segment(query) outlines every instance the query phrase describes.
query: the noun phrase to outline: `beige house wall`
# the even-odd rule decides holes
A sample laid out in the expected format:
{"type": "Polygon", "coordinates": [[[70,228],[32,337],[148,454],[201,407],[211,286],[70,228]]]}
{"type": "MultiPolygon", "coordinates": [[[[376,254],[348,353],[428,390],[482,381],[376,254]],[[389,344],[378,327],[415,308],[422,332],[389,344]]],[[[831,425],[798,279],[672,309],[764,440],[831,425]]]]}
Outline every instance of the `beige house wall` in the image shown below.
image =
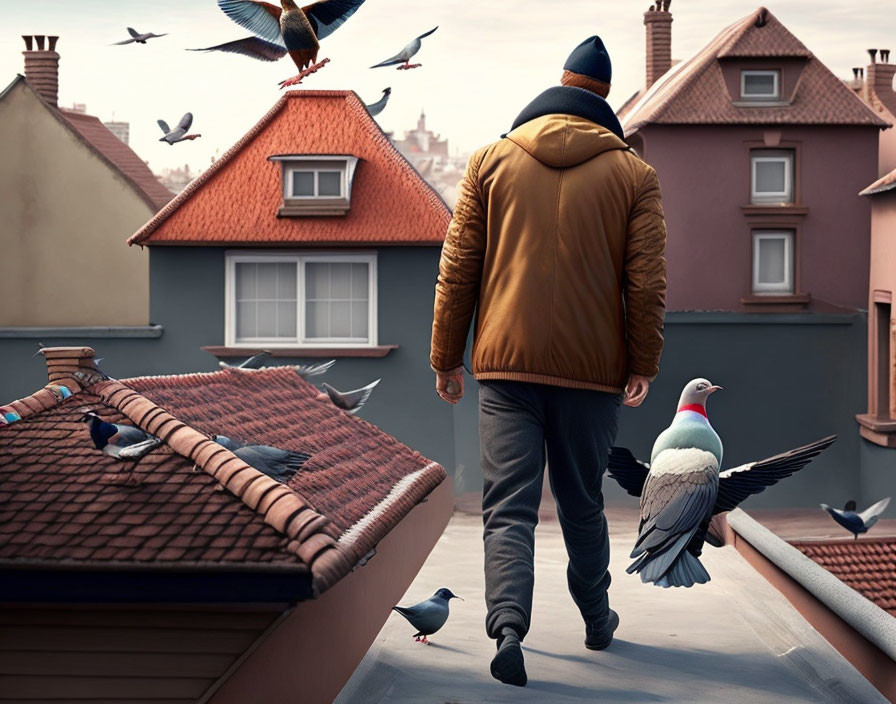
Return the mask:
{"type": "Polygon", "coordinates": [[[149,321],[149,290],[148,251],[126,245],[125,240],[155,213],[122,177],[86,145],[39,100],[25,82],[20,80],[0,102],[0,313],[0,326],[81,326],[146,325],[149,321]]]}

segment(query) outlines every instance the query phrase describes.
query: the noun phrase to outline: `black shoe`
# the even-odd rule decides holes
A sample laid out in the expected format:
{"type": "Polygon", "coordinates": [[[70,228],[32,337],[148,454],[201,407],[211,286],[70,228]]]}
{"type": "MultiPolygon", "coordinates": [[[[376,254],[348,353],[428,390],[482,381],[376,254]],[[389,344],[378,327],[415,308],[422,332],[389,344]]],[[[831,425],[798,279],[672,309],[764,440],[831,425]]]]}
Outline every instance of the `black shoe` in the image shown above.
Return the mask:
{"type": "Polygon", "coordinates": [[[611,643],[613,639],[613,634],[619,624],[619,615],[610,608],[609,614],[606,620],[602,622],[594,621],[586,622],[586,628],[585,647],[591,650],[602,650],[608,647],[611,643]]]}
{"type": "Polygon", "coordinates": [[[498,650],[491,663],[491,675],[503,683],[518,686],[525,686],[527,682],[527,675],[525,669],[523,655],[518,634],[510,628],[504,628],[498,643],[498,650]]]}

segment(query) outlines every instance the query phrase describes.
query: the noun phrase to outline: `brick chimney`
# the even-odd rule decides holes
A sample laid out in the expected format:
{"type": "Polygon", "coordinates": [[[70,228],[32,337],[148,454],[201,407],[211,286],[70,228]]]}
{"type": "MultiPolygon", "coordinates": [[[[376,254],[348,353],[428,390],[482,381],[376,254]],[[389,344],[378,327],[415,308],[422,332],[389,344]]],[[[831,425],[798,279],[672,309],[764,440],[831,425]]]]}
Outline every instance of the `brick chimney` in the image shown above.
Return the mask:
{"type": "Polygon", "coordinates": [[[94,362],[95,351],[89,347],[46,347],[39,350],[46,360],[49,383],[65,382],[71,380],[76,372],[80,371],[91,376],[99,375],[94,362]]]}
{"type": "Polygon", "coordinates": [[[646,85],[645,89],[649,89],[657,80],[670,69],[672,64],[671,53],[671,26],[673,19],[669,9],[671,0],[657,0],[644,15],[644,23],[646,27],[646,85]]]}
{"type": "Polygon", "coordinates": [[[881,62],[876,61],[877,50],[869,50],[872,62],[866,67],[862,98],[871,105],[875,97],[890,96],[890,100],[883,99],[889,105],[893,105],[893,81],[896,74],[896,64],[889,63],[890,50],[881,48],[880,53],[881,62]]]}
{"type": "Polygon", "coordinates": [[[58,75],[59,55],[55,50],[56,44],[58,40],[57,36],[35,35],[31,36],[22,36],[27,49],[23,53],[25,60],[25,77],[29,84],[42,98],[55,107],[58,107],[58,75]]]}

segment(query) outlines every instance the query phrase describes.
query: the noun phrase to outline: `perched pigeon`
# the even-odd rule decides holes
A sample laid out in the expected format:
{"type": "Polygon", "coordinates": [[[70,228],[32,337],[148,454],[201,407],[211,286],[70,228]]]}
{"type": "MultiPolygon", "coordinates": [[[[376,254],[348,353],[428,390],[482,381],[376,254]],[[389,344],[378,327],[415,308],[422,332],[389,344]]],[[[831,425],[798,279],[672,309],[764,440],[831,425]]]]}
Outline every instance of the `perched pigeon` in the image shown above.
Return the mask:
{"type": "Polygon", "coordinates": [[[239,365],[232,365],[223,361],[219,361],[219,367],[225,369],[247,371],[251,372],[265,370],[272,368],[289,368],[293,370],[302,378],[306,380],[310,377],[325,374],[335,364],[335,360],[331,360],[321,363],[306,365],[301,364],[295,365],[277,365],[273,367],[262,366],[258,367],[253,366],[257,360],[271,354],[267,352],[249,358],[239,365]]]}
{"type": "Polygon", "coordinates": [[[266,445],[252,445],[238,443],[226,436],[216,435],[211,439],[232,452],[247,464],[279,482],[286,483],[305,463],[311,457],[307,453],[286,450],[266,445]]]}
{"type": "Polygon", "coordinates": [[[388,87],[383,90],[383,96],[376,102],[366,105],[370,115],[374,117],[381,113],[388,103],[391,93],[391,87],[388,87]]]}
{"type": "Polygon", "coordinates": [[[879,517],[887,507],[890,501],[890,496],[871,506],[861,513],[856,512],[856,502],[852,500],[848,501],[842,510],[833,508],[825,504],[821,504],[822,508],[829,513],[835,521],[854,535],[854,539],[857,539],[859,534],[865,534],[877,522],[879,517]]]}
{"type": "Polygon", "coordinates": [[[419,63],[415,64],[409,64],[410,59],[419,52],[422,46],[422,39],[434,33],[438,28],[438,26],[417,37],[408,44],[396,55],[382,62],[370,67],[371,68],[390,66],[400,64],[397,70],[407,70],[423,66],[419,63]]]}
{"type": "Polygon", "coordinates": [[[162,444],[161,440],[133,426],[120,424],[114,424],[104,421],[95,413],[91,411],[86,411],[81,420],[89,424],[90,437],[97,449],[116,459],[123,460],[138,460],[162,444]]]}
{"type": "Polygon", "coordinates": [[[433,596],[426,600],[410,607],[394,606],[393,610],[405,617],[408,621],[417,631],[414,635],[416,641],[428,644],[427,636],[435,633],[444,625],[449,615],[449,601],[453,598],[460,598],[446,588],[440,588],[433,596]]]}
{"type": "Polygon", "coordinates": [[[280,82],[281,88],[298,84],[303,79],[323,67],[330,59],[324,59],[316,64],[320,46],[318,41],[333,33],[363,4],[364,0],[323,0],[304,7],[297,6],[293,0],[281,0],[282,9],[270,3],[253,0],[218,0],[218,6],[230,19],[257,35],[193,51],[221,51],[240,54],[264,61],[277,61],[288,53],[300,71],[295,77],[280,82]]]}
{"type": "Polygon", "coordinates": [[[218,365],[223,369],[255,369],[256,362],[271,356],[272,352],[268,350],[264,350],[251,356],[238,365],[232,365],[220,360],[218,365]]]}
{"type": "Polygon", "coordinates": [[[172,145],[178,142],[195,139],[201,137],[201,134],[187,134],[191,126],[193,119],[192,113],[186,112],[176,127],[172,130],[164,120],[157,120],[157,123],[165,135],[158,141],[163,141],[172,145]]]}
{"type": "Polygon", "coordinates": [[[341,392],[326,383],[320,384],[334,405],[343,410],[351,414],[356,413],[366,402],[369,398],[373,390],[382,379],[378,379],[363,387],[352,391],[345,392],[341,392]]]}
{"type": "Polygon", "coordinates": [[[146,44],[148,39],[166,36],[168,34],[139,33],[134,29],[128,26],[127,30],[131,37],[131,38],[118,42],[114,43],[114,45],[124,45],[132,43],[146,44]]]}
{"type": "Polygon", "coordinates": [[[760,461],[749,463],[721,472],[722,442],[709,423],[705,407],[708,396],[720,388],[703,379],[694,379],[684,387],[673,423],[655,440],[650,465],[639,462],[626,448],[611,448],[608,472],[629,494],[641,497],[641,518],[638,538],[631,556],[636,559],[627,572],[640,572],[642,580],[665,587],[676,586],[689,587],[709,580],[709,575],[699,560],[704,540],[714,541],[707,531],[712,515],[733,509],[750,495],[758,493],[802,468],[837,439],[832,436],[760,461]]]}

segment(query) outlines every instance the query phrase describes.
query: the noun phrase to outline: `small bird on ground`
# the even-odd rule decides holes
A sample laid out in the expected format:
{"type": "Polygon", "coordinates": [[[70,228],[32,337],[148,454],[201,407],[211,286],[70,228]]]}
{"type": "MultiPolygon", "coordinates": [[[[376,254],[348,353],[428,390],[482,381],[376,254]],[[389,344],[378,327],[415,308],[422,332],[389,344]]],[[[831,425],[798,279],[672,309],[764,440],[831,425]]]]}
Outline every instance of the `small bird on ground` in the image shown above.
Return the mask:
{"type": "Polygon", "coordinates": [[[369,68],[385,67],[400,64],[397,70],[407,70],[416,68],[422,66],[422,63],[410,64],[409,62],[411,58],[419,52],[422,46],[422,39],[429,36],[435,32],[438,28],[438,26],[415,38],[409,43],[396,55],[382,62],[372,66],[369,68]]]}
{"type": "Polygon", "coordinates": [[[82,422],[88,423],[90,435],[95,447],[111,457],[121,460],[138,460],[162,444],[162,440],[133,426],[122,424],[115,424],[104,421],[93,411],[86,410],[81,418],[82,422]]]}
{"type": "Polygon", "coordinates": [[[326,383],[320,384],[333,404],[339,408],[351,414],[355,414],[368,400],[373,390],[382,379],[378,379],[363,387],[352,391],[345,392],[341,392],[326,383]]]}
{"type": "Polygon", "coordinates": [[[253,32],[255,36],[193,51],[221,51],[240,54],[264,61],[277,61],[288,53],[299,70],[297,76],[280,82],[281,88],[298,84],[307,76],[317,71],[330,61],[327,57],[318,63],[319,42],[337,29],[363,4],[364,0],[323,0],[304,7],[297,6],[293,0],[281,0],[281,8],[269,3],[252,0],[218,0],[218,6],[229,18],[241,26],[253,32]]]}
{"type": "Polygon", "coordinates": [[[828,512],[837,523],[853,534],[856,541],[859,534],[865,534],[877,522],[879,517],[887,507],[890,501],[890,496],[879,501],[860,513],[856,512],[857,505],[854,500],[848,501],[842,510],[834,508],[822,503],[821,508],[828,512]]]}
{"type": "Polygon", "coordinates": [[[287,483],[307,461],[311,456],[305,453],[286,450],[266,445],[243,444],[235,441],[224,435],[214,435],[212,438],[215,442],[229,450],[246,463],[261,472],[281,483],[287,483]]]}
{"type": "Polygon", "coordinates": [[[127,31],[132,36],[128,39],[114,43],[114,45],[124,45],[132,43],[146,44],[148,39],[162,37],[167,35],[167,33],[163,34],[145,33],[140,33],[131,27],[127,27],[127,31]]]}
{"type": "Polygon", "coordinates": [[[415,641],[429,644],[427,637],[438,631],[446,622],[449,615],[449,601],[453,598],[462,599],[446,588],[440,588],[433,596],[424,601],[410,607],[394,606],[393,610],[402,615],[417,631],[414,635],[415,641]]]}
{"type": "Polygon", "coordinates": [[[641,497],[641,514],[638,537],[631,555],[635,560],[626,572],[639,572],[642,580],[664,587],[680,586],[688,587],[709,581],[709,575],[698,558],[705,540],[717,546],[721,544],[707,532],[712,515],[733,509],[750,495],[758,493],[802,468],[837,439],[832,436],[760,461],[745,464],[720,473],[722,442],[709,422],[706,411],[706,399],[721,387],[711,384],[707,379],[697,378],[688,383],[682,392],[673,422],[654,442],[650,465],[637,461],[628,449],[615,447],[610,450],[608,473],[630,494],[641,497]]]}
{"type": "Polygon", "coordinates": [[[167,142],[169,145],[188,140],[193,140],[202,136],[199,134],[187,134],[191,126],[193,119],[193,114],[187,111],[181,119],[177,126],[172,130],[164,120],[158,119],[157,123],[165,135],[159,141],[167,142]]]}
{"type": "Polygon", "coordinates": [[[374,117],[381,113],[388,103],[391,93],[391,87],[388,87],[383,90],[383,96],[377,101],[366,106],[371,116],[374,117]]]}

